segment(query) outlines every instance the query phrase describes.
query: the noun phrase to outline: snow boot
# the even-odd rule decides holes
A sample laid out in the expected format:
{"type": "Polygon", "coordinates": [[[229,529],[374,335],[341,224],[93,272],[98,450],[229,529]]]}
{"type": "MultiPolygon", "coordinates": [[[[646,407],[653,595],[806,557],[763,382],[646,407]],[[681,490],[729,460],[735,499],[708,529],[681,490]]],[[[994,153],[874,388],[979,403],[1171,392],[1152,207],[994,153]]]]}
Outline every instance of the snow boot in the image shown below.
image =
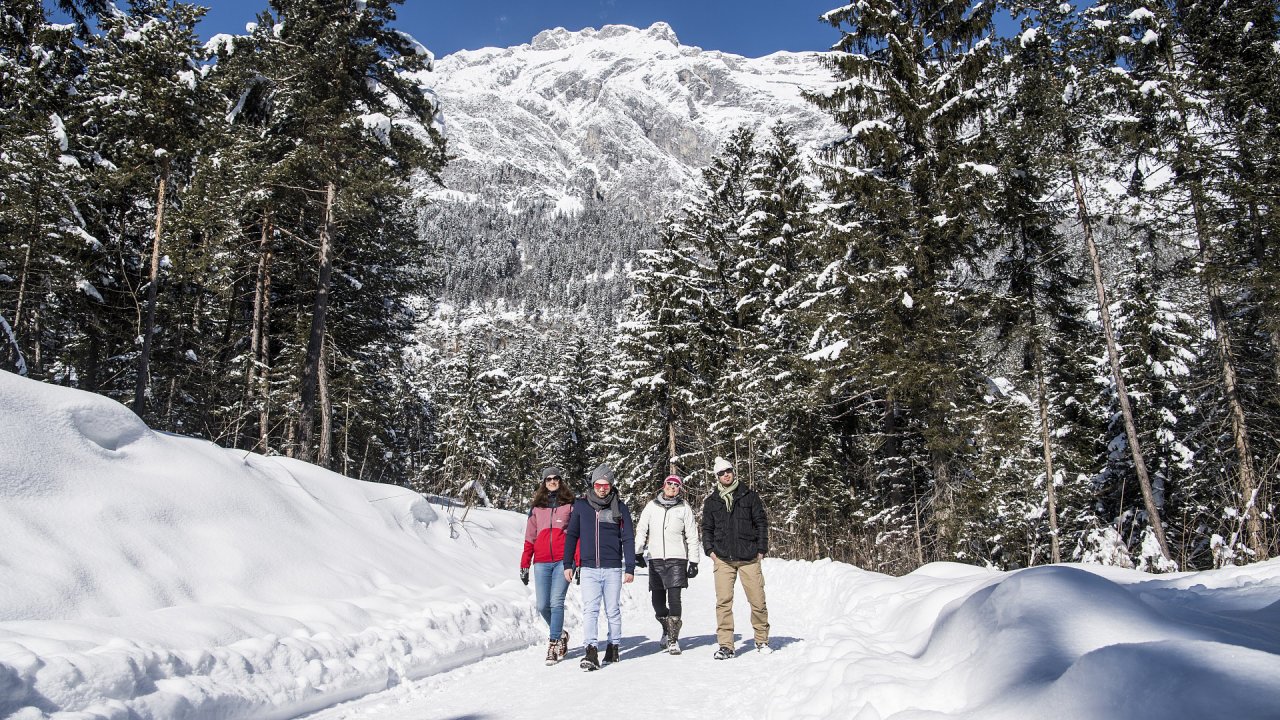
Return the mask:
{"type": "Polygon", "coordinates": [[[680,616],[668,616],[667,622],[669,633],[668,642],[665,647],[666,651],[673,655],[678,655],[682,652],[678,642],[680,630],[682,626],[682,620],[680,616]]]}
{"type": "Polygon", "coordinates": [[[604,663],[616,663],[619,659],[619,645],[614,643],[609,643],[607,646],[604,657],[604,663]]]}
{"type": "Polygon", "coordinates": [[[594,671],[600,669],[601,666],[599,661],[597,647],[593,644],[587,646],[585,655],[583,659],[580,663],[580,668],[585,671],[594,671]]]}
{"type": "Polygon", "coordinates": [[[730,659],[734,657],[734,650],[732,647],[724,646],[720,646],[714,654],[713,657],[717,660],[730,659]]]}
{"type": "Polygon", "coordinates": [[[755,647],[758,653],[763,654],[770,654],[773,652],[773,648],[767,642],[756,642],[755,647]]]}
{"type": "Polygon", "coordinates": [[[562,631],[561,637],[556,641],[557,659],[562,659],[567,655],[569,639],[569,635],[566,631],[562,631]]]}
{"type": "Polygon", "coordinates": [[[655,616],[662,628],[661,636],[658,641],[660,648],[664,649],[668,646],[670,632],[668,616],[655,616]]]}
{"type": "Polygon", "coordinates": [[[561,658],[558,649],[558,641],[552,640],[549,644],[546,655],[545,664],[549,666],[557,664],[561,658]]]}

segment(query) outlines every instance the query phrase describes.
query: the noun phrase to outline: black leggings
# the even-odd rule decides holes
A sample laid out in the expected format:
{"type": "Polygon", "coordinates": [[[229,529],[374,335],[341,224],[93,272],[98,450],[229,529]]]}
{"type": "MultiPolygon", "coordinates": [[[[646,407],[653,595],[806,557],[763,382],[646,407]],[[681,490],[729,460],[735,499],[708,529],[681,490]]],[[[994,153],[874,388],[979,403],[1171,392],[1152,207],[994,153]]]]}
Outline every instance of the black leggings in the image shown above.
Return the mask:
{"type": "Polygon", "coordinates": [[[650,577],[650,586],[652,603],[656,616],[660,617],[671,616],[678,617],[682,615],[681,596],[681,587],[665,588],[659,575],[652,573],[650,577]]]}

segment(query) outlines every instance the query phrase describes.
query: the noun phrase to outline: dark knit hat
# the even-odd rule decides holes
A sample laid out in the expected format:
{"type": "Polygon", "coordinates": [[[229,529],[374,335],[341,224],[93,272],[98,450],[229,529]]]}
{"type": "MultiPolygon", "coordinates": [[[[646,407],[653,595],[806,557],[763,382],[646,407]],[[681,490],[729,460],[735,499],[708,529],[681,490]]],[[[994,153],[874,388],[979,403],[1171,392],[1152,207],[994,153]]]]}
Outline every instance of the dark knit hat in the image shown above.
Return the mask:
{"type": "Polygon", "coordinates": [[[549,466],[544,468],[541,472],[540,482],[545,482],[548,477],[555,476],[563,479],[564,475],[564,471],[560,468],[556,466],[549,466]]]}

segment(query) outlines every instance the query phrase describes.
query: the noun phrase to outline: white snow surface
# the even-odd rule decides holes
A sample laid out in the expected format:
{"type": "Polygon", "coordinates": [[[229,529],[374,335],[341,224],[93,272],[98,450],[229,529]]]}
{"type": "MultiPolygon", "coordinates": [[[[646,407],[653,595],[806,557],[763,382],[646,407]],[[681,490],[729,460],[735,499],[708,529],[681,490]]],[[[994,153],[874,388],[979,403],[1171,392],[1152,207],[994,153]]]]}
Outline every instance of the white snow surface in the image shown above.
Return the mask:
{"type": "Polygon", "coordinates": [[[581,610],[576,586],[569,595],[567,627],[574,641],[568,662],[544,667],[546,628],[533,609],[532,592],[515,579],[525,518],[518,513],[450,508],[397,487],[356,482],[297,461],[223,449],[205,441],[151,431],[122,405],[95,395],[0,374],[0,634],[0,718],[287,718],[310,712],[319,719],[532,718],[562,716],[573,700],[608,693],[611,718],[729,717],[898,719],[957,718],[1273,719],[1280,704],[1280,560],[1202,573],[1155,575],[1090,565],[1047,566],[1007,573],[952,563],[931,563],[904,577],[891,577],[835,562],[765,560],[773,655],[753,652],[745,600],[736,601],[739,658],[714,661],[714,605],[710,560],[685,593],[683,656],[658,654],[644,571],[625,589],[622,661],[594,673],[580,672],[581,610]]]}

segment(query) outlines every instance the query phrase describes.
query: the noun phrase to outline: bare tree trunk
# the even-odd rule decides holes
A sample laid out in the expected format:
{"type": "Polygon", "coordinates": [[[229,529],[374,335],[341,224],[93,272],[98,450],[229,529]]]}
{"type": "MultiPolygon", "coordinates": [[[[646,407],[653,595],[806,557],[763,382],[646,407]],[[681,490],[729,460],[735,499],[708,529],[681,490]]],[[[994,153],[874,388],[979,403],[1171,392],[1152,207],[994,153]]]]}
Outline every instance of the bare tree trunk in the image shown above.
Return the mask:
{"type": "Polygon", "coordinates": [[[332,407],[329,389],[328,356],[331,352],[327,336],[322,343],[321,356],[317,374],[320,414],[320,425],[321,429],[316,463],[322,467],[329,468],[331,464],[332,454],[332,407]]]}
{"type": "Polygon", "coordinates": [[[1280,325],[1274,325],[1270,331],[1270,341],[1272,349],[1274,382],[1280,387],[1280,325]]]}
{"type": "Polygon", "coordinates": [[[158,284],[158,264],[159,266],[167,177],[167,170],[160,175],[157,192],[155,232],[153,238],[152,257],[147,298],[146,316],[141,333],[143,341],[136,378],[133,411],[140,416],[145,412],[145,398],[149,383],[149,364],[155,321],[158,284]]]}
{"type": "Polygon", "coordinates": [[[262,221],[259,245],[259,259],[255,281],[255,289],[251,330],[250,360],[246,373],[246,398],[252,397],[257,366],[261,356],[261,335],[263,312],[264,290],[270,226],[268,217],[264,211],[262,221]]]}
{"type": "Polygon", "coordinates": [[[669,408],[669,415],[667,424],[668,436],[667,440],[668,474],[677,474],[678,470],[675,460],[677,453],[676,433],[675,424],[675,410],[673,406],[669,408]]]}
{"type": "Polygon", "coordinates": [[[1219,283],[1211,264],[1209,238],[1203,207],[1203,191],[1196,182],[1191,188],[1192,208],[1196,227],[1198,247],[1202,268],[1200,275],[1207,295],[1211,322],[1215,334],[1218,359],[1231,420],[1232,433],[1239,469],[1239,488],[1250,548],[1255,554],[1255,559],[1262,560],[1268,558],[1268,546],[1264,536],[1258,508],[1258,477],[1254,466],[1246,418],[1238,387],[1232,339],[1219,283]]]}
{"type": "Polygon", "coordinates": [[[1056,507],[1056,493],[1052,455],[1052,437],[1048,407],[1046,382],[1043,364],[1043,352],[1038,337],[1033,342],[1039,406],[1040,422],[1046,483],[1046,498],[1051,540],[1051,562],[1055,564],[1060,563],[1061,559],[1056,507]]]}
{"type": "Polygon", "coordinates": [[[16,308],[13,325],[15,333],[20,332],[19,328],[22,318],[23,307],[25,296],[25,289],[27,281],[32,250],[33,242],[29,242],[25,250],[22,271],[20,275],[16,308]]]}
{"type": "Polygon", "coordinates": [[[939,542],[939,548],[944,551],[950,551],[955,538],[954,528],[951,526],[954,518],[955,493],[946,456],[942,452],[933,451],[931,455],[931,464],[934,477],[933,496],[931,500],[933,507],[933,519],[939,542]]]}
{"type": "Polygon", "coordinates": [[[1082,226],[1086,247],[1090,258],[1106,346],[1133,463],[1153,532],[1166,561],[1173,563],[1167,543],[1160,514],[1156,505],[1147,469],[1139,443],[1133,412],[1130,405],[1120,363],[1109,311],[1109,306],[1097,248],[1078,170],[1073,162],[1071,172],[1079,216],[1082,226]]]}
{"type": "Polygon", "coordinates": [[[332,271],[331,248],[335,185],[330,181],[326,187],[326,195],[324,217],[320,233],[320,246],[317,288],[313,306],[312,318],[301,392],[301,405],[298,419],[299,433],[298,457],[307,462],[313,458],[312,445],[314,434],[314,415],[325,331],[332,271]]]}
{"type": "MultiPolygon", "coordinates": [[[[348,477],[348,467],[350,462],[349,449],[350,425],[350,411],[351,407],[350,398],[350,392],[348,388],[344,412],[343,444],[342,451],[343,460],[342,469],[342,474],[348,477]]],[[[413,459],[411,455],[410,460],[410,468],[413,468],[413,459]]]]}
{"type": "Polygon", "coordinates": [[[269,244],[266,250],[266,259],[263,265],[262,314],[260,329],[259,362],[260,362],[259,375],[260,404],[259,413],[259,427],[261,451],[266,454],[270,449],[270,377],[271,367],[270,344],[271,309],[271,267],[272,251],[269,244]]]}

